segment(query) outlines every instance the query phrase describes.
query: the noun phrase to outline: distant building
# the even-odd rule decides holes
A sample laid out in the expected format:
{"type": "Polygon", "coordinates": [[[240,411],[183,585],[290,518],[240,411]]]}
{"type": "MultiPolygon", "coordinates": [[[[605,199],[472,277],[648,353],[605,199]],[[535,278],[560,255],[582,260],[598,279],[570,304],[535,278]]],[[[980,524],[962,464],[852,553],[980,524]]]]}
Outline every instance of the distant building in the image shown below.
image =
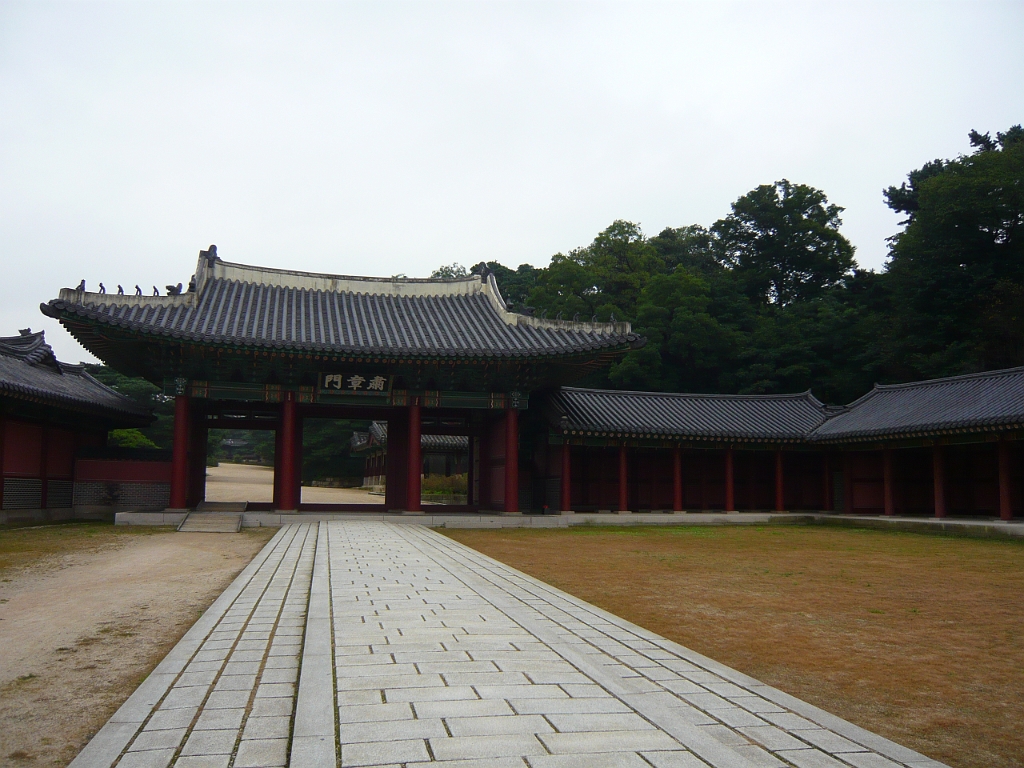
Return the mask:
{"type": "MultiPolygon", "coordinates": [[[[468,454],[469,436],[460,435],[423,434],[421,438],[422,475],[432,475],[449,476],[467,474],[469,469],[468,454]]],[[[350,444],[351,452],[364,456],[363,487],[382,488],[386,485],[387,439],[387,421],[374,421],[367,432],[353,432],[350,444]]]]}
{"type": "Polygon", "coordinates": [[[145,426],[153,420],[149,411],[97,381],[80,366],[59,362],[41,332],[23,331],[17,336],[0,338],[0,465],[3,479],[0,488],[0,522],[74,517],[76,508],[81,515],[103,513],[120,501],[141,508],[166,506],[169,490],[169,457],[155,463],[138,461],[139,452],[106,449],[107,432],[112,429],[145,426]]]}

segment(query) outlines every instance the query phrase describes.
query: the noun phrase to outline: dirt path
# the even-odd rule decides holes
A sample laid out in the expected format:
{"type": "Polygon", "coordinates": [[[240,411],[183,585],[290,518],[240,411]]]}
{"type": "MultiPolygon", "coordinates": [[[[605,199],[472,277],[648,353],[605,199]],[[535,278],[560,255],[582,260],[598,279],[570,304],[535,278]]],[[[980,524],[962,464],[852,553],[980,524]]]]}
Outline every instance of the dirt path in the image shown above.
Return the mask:
{"type": "Polygon", "coordinates": [[[224,588],[275,532],[265,528],[234,534],[180,534],[163,530],[157,532],[89,525],[0,532],[0,587],[0,766],[66,765],[224,588]]]}

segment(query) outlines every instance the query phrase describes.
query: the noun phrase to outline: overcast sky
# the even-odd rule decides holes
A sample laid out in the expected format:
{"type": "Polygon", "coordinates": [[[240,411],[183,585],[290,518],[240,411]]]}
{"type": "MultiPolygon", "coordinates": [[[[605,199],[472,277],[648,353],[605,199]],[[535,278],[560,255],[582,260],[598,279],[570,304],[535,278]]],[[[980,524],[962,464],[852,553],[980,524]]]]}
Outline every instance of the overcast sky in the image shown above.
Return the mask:
{"type": "Polygon", "coordinates": [[[62,360],[92,359],[54,322],[42,317],[37,306],[80,280],[131,290],[188,281],[201,249],[214,242],[225,260],[331,273],[424,276],[445,262],[547,265],[552,254],[586,244],[617,217],[638,222],[650,236],[667,226],[708,225],[729,212],[730,203],[755,186],[783,178],[817,187],[845,209],[843,229],[863,266],[880,270],[899,219],[884,206],[882,190],[928,160],[969,152],[968,130],[999,131],[1024,120],[1024,2],[671,3],[523,2],[428,3],[15,3],[0,1],[0,336],[43,327],[62,360]]]}

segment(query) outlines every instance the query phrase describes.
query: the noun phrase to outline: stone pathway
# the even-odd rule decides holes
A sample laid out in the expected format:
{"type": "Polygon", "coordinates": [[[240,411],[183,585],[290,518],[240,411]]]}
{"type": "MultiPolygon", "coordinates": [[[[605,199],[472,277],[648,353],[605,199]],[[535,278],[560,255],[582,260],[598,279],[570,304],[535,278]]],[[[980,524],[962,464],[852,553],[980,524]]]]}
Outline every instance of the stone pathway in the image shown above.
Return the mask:
{"type": "Polygon", "coordinates": [[[744,768],[768,766],[807,768],[923,768],[941,765],[522,574],[421,526],[373,522],[331,522],[287,526],[217,601],[71,765],[75,768],[118,765],[122,768],[293,766],[447,766],[451,768],[744,768]]]}

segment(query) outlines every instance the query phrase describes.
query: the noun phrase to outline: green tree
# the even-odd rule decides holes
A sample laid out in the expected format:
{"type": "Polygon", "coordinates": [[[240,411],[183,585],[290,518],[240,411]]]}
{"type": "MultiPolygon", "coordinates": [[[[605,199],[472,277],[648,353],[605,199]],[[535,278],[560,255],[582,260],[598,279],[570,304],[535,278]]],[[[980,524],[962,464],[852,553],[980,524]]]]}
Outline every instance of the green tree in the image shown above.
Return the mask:
{"type": "Polygon", "coordinates": [[[129,448],[157,449],[159,446],[147,437],[138,429],[121,429],[111,430],[108,434],[108,444],[113,446],[129,448]]]}
{"type": "Polygon", "coordinates": [[[562,313],[566,318],[579,314],[583,320],[594,316],[603,321],[610,320],[613,315],[618,319],[631,319],[635,314],[640,296],[651,276],[666,272],[665,261],[647,239],[638,224],[617,219],[598,235],[589,246],[553,256],[550,265],[537,276],[536,286],[529,296],[529,303],[548,313],[562,313]]]}
{"type": "Polygon", "coordinates": [[[509,308],[515,311],[521,310],[526,304],[527,299],[536,284],[537,276],[542,270],[528,264],[521,264],[517,269],[513,270],[497,262],[481,262],[472,268],[472,273],[480,275],[485,267],[493,273],[503,298],[509,308]]]}
{"type": "Polygon", "coordinates": [[[87,373],[105,385],[130,398],[142,407],[151,409],[155,418],[154,422],[146,427],[139,429],[139,433],[153,443],[157,447],[164,449],[171,449],[173,440],[173,420],[174,406],[173,399],[163,395],[159,387],[142,378],[126,376],[103,364],[86,364],[87,373]]]}
{"type": "Polygon", "coordinates": [[[714,224],[712,231],[717,239],[719,258],[742,278],[749,298],[764,304],[786,305],[819,296],[852,275],[854,248],[839,231],[841,207],[829,203],[824,193],[819,190],[783,179],[771,185],[761,185],[733,203],[732,213],[714,224]]]}
{"type": "Polygon", "coordinates": [[[712,233],[706,228],[700,225],[692,225],[676,228],[666,228],[655,237],[650,239],[650,243],[664,262],[666,270],[671,270],[679,266],[705,273],[712,271],[718,266],[716,244],[712,233]]]}
{"type": "Polygon", "coordinates": [[[451,280],[461,278],[468,275],[467,268],[457,262],[450,265],[444,265],[436,269],[431,273],[430,277],[436,279],[451,280]]]}
{"type": "Polygon", "coordinates": [[[742,331],[721,322],[711,314],[713,306],[712,287],[706,277],[691,269],[677,267],[672,273],[654,275],[647,283],[638,302],[634,330],[647,338],[647,345],[626,355],[610,372],[610,381],[616,386],[629,389],[672,391],[721,391],[726,371],[735,366],[737,354],[744,347],[742,331]]]}
{"type": "Polygon", "coordinates": [[[1018,125],[992,139],[988,134],[970,133],[973,152],[950,161],[936,160],[909,174],[907,183],[885,190],[885,200],[893,210],[906,214],[902,231],[892,238],[886,278],[891,297],[888,370],[893,379],[940,376],[1024,364],[1024,329],[1019,321],[1024,317],[1024,130],[1018,125]]]}

